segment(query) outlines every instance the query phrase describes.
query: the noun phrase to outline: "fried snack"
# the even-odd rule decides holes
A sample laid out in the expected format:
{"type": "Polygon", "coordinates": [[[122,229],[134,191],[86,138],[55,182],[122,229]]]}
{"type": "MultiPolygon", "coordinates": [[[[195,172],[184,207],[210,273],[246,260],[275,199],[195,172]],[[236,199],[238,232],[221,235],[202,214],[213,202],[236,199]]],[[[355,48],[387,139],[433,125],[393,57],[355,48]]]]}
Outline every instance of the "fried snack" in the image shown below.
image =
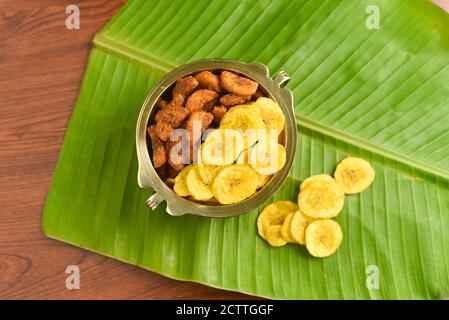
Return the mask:
{"type": "Polygon", "coordinates": [[[221,90],[220,84],[220,80],[218,76],[209,71],[203,71],[194,76],[194,77],[198,82],[199,83],[198,88],[201,89],[205,89],[212,90],[218,92],[222,91],[221,90]]]}
{"type": "Polygon", "coordinates": [[[204,183],[200,175],[198,165],[194,164],[192,168],[187,175],[186,179],[186,183],[189,193],[195,200],[204,201],[210,200],[213,196],[210,190],[208,184],[204,183]]]}
{"type": "Polygon", "coordinates": [[[204,89],[194,91],[187,99],[186,106],[190,112],[200,111],[203,110],[207,111],[211,111],[213,107],[216,103],[218,99],[218,93],[212,90],[204,89]]]}
{"type": "Polygon", "coordinates": [[[257,175],[249,166],[245,165],[234,164],[226,167],[219,171],[213,180],[211,190],[216,200],[221,204],[230,204],[237,203],[246,199],[256,192],[256,185],[257,175]]]}
{"type": "Polygon", "coordinates": [[[309,252],[312,256],[321,258],[329,256],[336,252],[340,245],[343,239],[343,234],[340,225],[336,221],[329,219],[322,220],[317,220],[311,223],[306,229],[305,239],[306,241],[306,246],[309,252]]]}
{"type": "Polygon", "coordinates": [[[231,72],[224,70],[221,74],[221,83],[222,87],[231,93],[242,96],[252,96],[256,91],[258,87],[258,83],[254,81],[244,77],[239,76],[231,72]]]}
{"type": "Polygon", "coordinates": [[[149,127],[148,126],[147,130],[151,140],[152,152],[153,164],[154,168],[159,168],[163,166],[166,162],[166,152],[165,147],[162,141],[161,141],[156,133],[156,127],[157,126],[153,125],[149,127]]]}
{"type": "Polygon", "coordinates": [[[155,117],[156,123],[156,132],[159,138],[163,141],[167,141],[170,137],[174,129],[178,127],[182,122],[189,114],[189,110],[188,109],[178,105],[172,105],[171,103],[163,109],[158,112],[155,117]]]}
{"type": "Polygon", "coordinates": [[[296,240],[293,238],[290,230],[291,226],[291,222],[294,215],[294,212],[291,212],[287,214],[281,227],[281,234],[282,236],[287,242],[292,243],[296,243],[296,240]]]}
{"type": "Polygon", "coordinates": [[[185,122],[184,127],[188,132],[190,141],[194,143],[201,138],[201,134],[207,129],[212,122],[214,118],[212,114],[208,112],[202,111],[196,111],[191,113],[189,117],[185,122]],[[194,132],[194,126],[194,125],[198,126],[195,129],[198,132],[194,132]],[[198,136],[194,137],[194,133],[198,136]]]}
{"type": "Polygon", "coordinates": [[[187,97],[195,90],[199,83],[198,84],[198,80],[191,76],[187,76],[178,80],[177,80],[174,88],[172,92],[172,102],[179,105],[183,105],[187,97]]]}
{"type": "Polygon", "coordinates": [[[270,245],[274,247],[278,247],[283,246],[287,244],[287,240],[283,237],[281,232],[282,228],[280,225],[269,225],[265,231],[266,240],[270,245]]]}
{"type": "Polygon", "coordinates": [[[310,177],[304,180],[300,185],[300,190],[302,190],[304,189],[313,182],[318,181],[326,181],[335,182],[335,181],[330,175],[326,174],[319,174],[310,177]]]}
{"type": "Polygon", "coordinates": [[[176,171],[180,171],[184,168],[185,164],[183,163],[188,163],[186,158],[185,160],[183,155],[182,152],[182,148],[179,148],[178,152],[176,152],[172,149],[179,143],[188,143],[188,141],[182,141],[183,137],[179,136],[177,140],[175,141],[167,141],[166,146],[167,157],[167,161],[170,167],[174,169],[176,171]]]}
{"type": "Polygon", "coordinates": [[[276,129],[279,135],[283,131],[285,124],[285,117],[280,107],[276,102],[269,98],[261,97],[256,100],[251,106],[258,111],[261,116],[264,123],[267,129],[276,129]]]}
{"type": "Polygon", "coordinates": [[[169,140],[170,137],[173,132],[174,129],[173,126],[168,123],[161,121],[160,121],[156,123],[155,127],[156,133],[160,140],[165,141],[169,140]]]}
{"type": "Polygon", "coordinates": [[[227,112],[227,108],[222,106],[215,106],[212,111],[212,114],[214,118],[214,123],[216,124],[220,124],[221,121],[226,112],[227,112]]]}
{"type": "Polygon", "coordinates": [[[175,183],[173,189],[177,195],[182,197],[186,197],[190,195],[190,193],[187,187],[186,180],[188,173],[193,169],[194,165],[188,165],[177,175],[175,179],[175,183]]]}
{"type": "Polygon", "coordinates": [[[295,242],[296,242],[303,245],[306,243],[305,238],[305,231],[308,224],[308,221],[305,215],[303,215],[299,210],[294,213],[294,214],[291,221],[290,228],[290,233],[295,242]]]}
{"type": "Polygon", "coordinates": [[[230,107],[235,105],[239,105],[251,100],[251,96],[242,96],[234,94],[226,94],[219,99],[221,105],[226,107],[230,107]]]}
{"type": "Polygon", "coordinates": [[[283,223],[285,218],[289,213],[294,212],[298,210],[298,206],[294,203],[289,201],[280,200],[282,201],[277,201],[272,203],[266,207],[264,209],[259,215],[257,221],[257,226],[259,235],[266,240],[265,230],[270,226],[275,225],[281,226],[283,223]]]}
{"type": "Polygon", "coordinates": [[[344,206],[344,192],[335,182],[327,179],[323,179],[310,182],[299,192],[298,201],[299,208],[303,213],[312,218],[319,219],[331,218],[337,216],[344,206]]]}
{"type": "Polygon", "coordinates": [[[271,175],[282,169],[285,164],[286,160],[286,151],[284,146],[276,142],[275,143],[271,143],[267,141],[262,142],[258,142],[251,150],[249,156],[249,162],[252,168],[258,173],[264,175],[271,175]]]}
{"type": "Polygon", "coordinates": [[[369,163],[363,159],[354,157],[348,157],[340,162],[337,166],[334,175],[336,183],[342,188],[345,194],[355,194],[361,192],[369,187],[373,181],[375,177],[375,171],[369,163]]]}
{"type": "Polygon", "coordinates": [[[220,128],[227,129],[232,129],[239,130],[244,137],[244,147],[247,148],[253,145],[258,139],[258,134],[266,128],[261,117],[257,112],[241,107],[234,107],[229,110],[224,116],[220,124],[220,128]]]}
{"type": "Polygon", "coordinates": [[[236,159],[243,149],[243,137],[238,131],[230,129],[218,129],[210,133],[201,147],[201,161],[206,164],[215,165],[228,165],[233,163],[236,159]]]}
{"type": "Polygon", "coordinates": [[[169,105],[169,102],[165,100],[160,98],[156,103],[156,107],[159,109],[163,109],[169,105]]]}

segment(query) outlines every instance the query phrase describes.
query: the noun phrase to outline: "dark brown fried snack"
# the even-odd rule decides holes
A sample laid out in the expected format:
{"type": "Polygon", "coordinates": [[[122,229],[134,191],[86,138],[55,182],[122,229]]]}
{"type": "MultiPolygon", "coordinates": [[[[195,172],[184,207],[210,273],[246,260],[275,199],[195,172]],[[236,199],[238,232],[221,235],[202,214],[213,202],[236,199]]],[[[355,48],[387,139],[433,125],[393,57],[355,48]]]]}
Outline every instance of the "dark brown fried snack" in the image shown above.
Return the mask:
{"type": "Polygon", "coordinates": [[[221,91],[220,82],[220,80],[218,76],[209,71],[203,71],[194,76],[196,77],[195,78],[198,82],[199,83],[198,88],[201,89],[207,89],[219,92],[221,91]]]}
{"type": "Polygon", "coordinates": [[[227,111],[227,108],[223,106],[215,106],[212,111],[212,114],[214,118],[214,123],[218,125],[221,121],[223,117],[227,111]]]}
{"type": "Polygon", "coordinates": [[[218,99],[218,93],[214,91],[206,89],[201,89],[193,92],[187,100],[186,104],[186,108],[188,108],[191,113],[202,110],[210,111],[216,103],[218,99]]]}
{"type": "Polygon", "coordinates": [[[164,165],[164,166],[157,168],[156,167],[156,171],[160,177],[164,180],[168,178],[167,169],[167,165],[164,165]]]}
{"type": "Polygon", "coordinates": [[[195,143],[201,138],[201,134],[206,130],[213,121],[214,117],[211,113],[203,111],[196,111],[191,114],[186,122],[185,121],[184,127],[188,132],[190,141],[195,143]],[[198,136],[194,137],[194,133],[197,133],[198,136]],[[193,127],[197,125],[199,127],[193,127]],[[194,132],[194,128],[196,131],[198,132],[194,132]]]}
{"type": "Polygon", "coordinates": [[[147,131],[151,140],[152,149],[153,165],[155,168],[159,168],[163,166],[166,162],[166,152],[165,147],[162,141],[161,141],[156,133],[156,127],[157,126],[153,125],[149,127],[148,126],[147,131]]]}
{"type": "Polygon", "coordinates": [[[172,102],[177,102],[173,104],[182,105],[183,105],[185,101],[185,100],[195,89],[198,85],[198,80],[191,76],[187,76],[178,80],[177,80],[174,88],[172,92],[172,102]]]}
{"type": "Polygon", "coordinates": [[[221,83],[222,87],[231,93],[242,96],[251,96],[257,91],[258,83],[245,77],[239,76],[231,72],[224,70],[221,74],[221,83]]]}
{"type": "Polygon", "coordinates": [[[167,168],[166,172],[167,170],[167,177],[170,178],[174,178],[178,175],[179,171],[176,170],[169,165],[166,165],[167,168]]]}
{"type": "Polygon", "coordinates": [[[251,100],[251,96],[242,96],[234,94],[227,94],[223,96],[219,100],[222,106],[229,107],[236,105],[242,104],[250,100],[251,100]]]}
{"type": "Polygon", "coordinates": [[[177,140],[173,141],[167,141],[166,145],[167,159],[168,164],[176,171],[181,171],[184,167],[184,158],[182,152],[182,148],[179,149],[178,152],[172,152],[172,149],[179,143],[184,143],[181,136],[179,136],[177,140]]]}

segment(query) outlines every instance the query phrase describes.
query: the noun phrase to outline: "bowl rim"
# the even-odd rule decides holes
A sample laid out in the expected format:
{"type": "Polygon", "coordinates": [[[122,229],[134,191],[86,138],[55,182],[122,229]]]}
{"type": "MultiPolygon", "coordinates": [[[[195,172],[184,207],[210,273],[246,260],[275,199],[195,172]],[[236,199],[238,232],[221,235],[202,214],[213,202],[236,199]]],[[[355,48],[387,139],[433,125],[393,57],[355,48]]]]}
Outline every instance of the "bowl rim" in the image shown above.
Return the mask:
{"type": "Polygon", "coordinates": [[[268,68],[260,63],[247,63],[234,60],[220,59],[206,59],[187,63],[167,73],[149,92],[141,108],[136,127],[136,146],[139,166],[138,175],[138,183],[141,188],[152,188],[156,192],[151,198],[157,198],[156,204],[150,207],[156,207],[162,200],[167,202],[166,211],[173,216],[189,214],[212,217],[228,217],[246,213],[260,206],[280,188],[287,178],[294,162],[297,140],[296,121],[293,103],[293,95],[291,91],[282,87],[289,79],[283,70],[274,78],[270,77],[268,68]],[[191,201],[177,195],[159,176],[153,166],[147,146],[147,127],[149,119],[155,108],[157,101],[166,90],[178,79],[199,71],[212,69],[224,69],[236,72],[244,75],[259,83],[265,90],[280,106],[286,118],[285,129],[285,145],[287,157],[284,167],[274,175],[266,185],[249,198],[235,204],[223,205],[209,205],[191,201]]]}

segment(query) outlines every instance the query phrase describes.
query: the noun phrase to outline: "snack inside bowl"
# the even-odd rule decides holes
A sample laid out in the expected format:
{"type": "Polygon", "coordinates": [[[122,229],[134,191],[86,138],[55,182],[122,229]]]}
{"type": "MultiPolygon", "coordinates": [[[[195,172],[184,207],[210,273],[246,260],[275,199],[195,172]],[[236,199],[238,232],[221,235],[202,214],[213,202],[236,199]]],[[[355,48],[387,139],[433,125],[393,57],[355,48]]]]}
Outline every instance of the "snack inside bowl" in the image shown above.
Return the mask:
{"type": "Polygon", "coordinates": [[[150,92],[141,109],[136,130],[136,145],[139,164],[138,183],[141,188],[153,188],[155,192],[146,203],[153,209],[162,201],[167,201],[167,212],[172,215],[192,214],[215,217],[233,216],[253,210],[271,196],[280,187],[287,177],[293,163],[296,146],[296,125],[291,91],[282,87],[289,79],[282,71],[273,79],[269,77],[268,69],[263,64],[217,59],[210,59],[193,62],[182,66],[167,74],[150,92]]]}

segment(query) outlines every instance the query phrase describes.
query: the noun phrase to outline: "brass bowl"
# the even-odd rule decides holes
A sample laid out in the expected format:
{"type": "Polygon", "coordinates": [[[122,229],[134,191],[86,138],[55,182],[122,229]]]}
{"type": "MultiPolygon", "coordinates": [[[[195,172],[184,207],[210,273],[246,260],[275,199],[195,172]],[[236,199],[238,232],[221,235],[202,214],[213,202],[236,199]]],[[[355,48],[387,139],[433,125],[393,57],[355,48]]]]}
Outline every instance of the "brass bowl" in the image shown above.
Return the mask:
{"type": "Polygon", "coordinates": [[[141,109],[137,123],[136,132],[136,144],[139,167],[137,181],[140,188],[152,188],[156,192],[145,202],[153,210],[163,201],[167,202],[166,212],[173,216],[188,214],[211,217],[228,217],[246,213],[258,207],[276,192],[286,179],[292,167],[295,155],[297,134],[292,92],[284,87],[290,78],[285,72],[281,71],[271,78],[267,67],[260,63],[245,63],[231,60],[217,59],[207,59],[193,62],[183,65],[166,74],[151,91],[146,98],[141,109]],[[265,93],[278,103],[284,113],[286,119],[284,133],[287,158],[284,167],[273,176],[266,185],[249,198],[239,203],[228,205],[206,204],[192,201],[178,196],[159,176],[153,167],[148,149],[147,138],[147,127],[150,117],[154,113],[156,103],[163,93],[180,78],[199,71],[213,69],[224,69],[241,73],[259,83],[265,93]]]}

